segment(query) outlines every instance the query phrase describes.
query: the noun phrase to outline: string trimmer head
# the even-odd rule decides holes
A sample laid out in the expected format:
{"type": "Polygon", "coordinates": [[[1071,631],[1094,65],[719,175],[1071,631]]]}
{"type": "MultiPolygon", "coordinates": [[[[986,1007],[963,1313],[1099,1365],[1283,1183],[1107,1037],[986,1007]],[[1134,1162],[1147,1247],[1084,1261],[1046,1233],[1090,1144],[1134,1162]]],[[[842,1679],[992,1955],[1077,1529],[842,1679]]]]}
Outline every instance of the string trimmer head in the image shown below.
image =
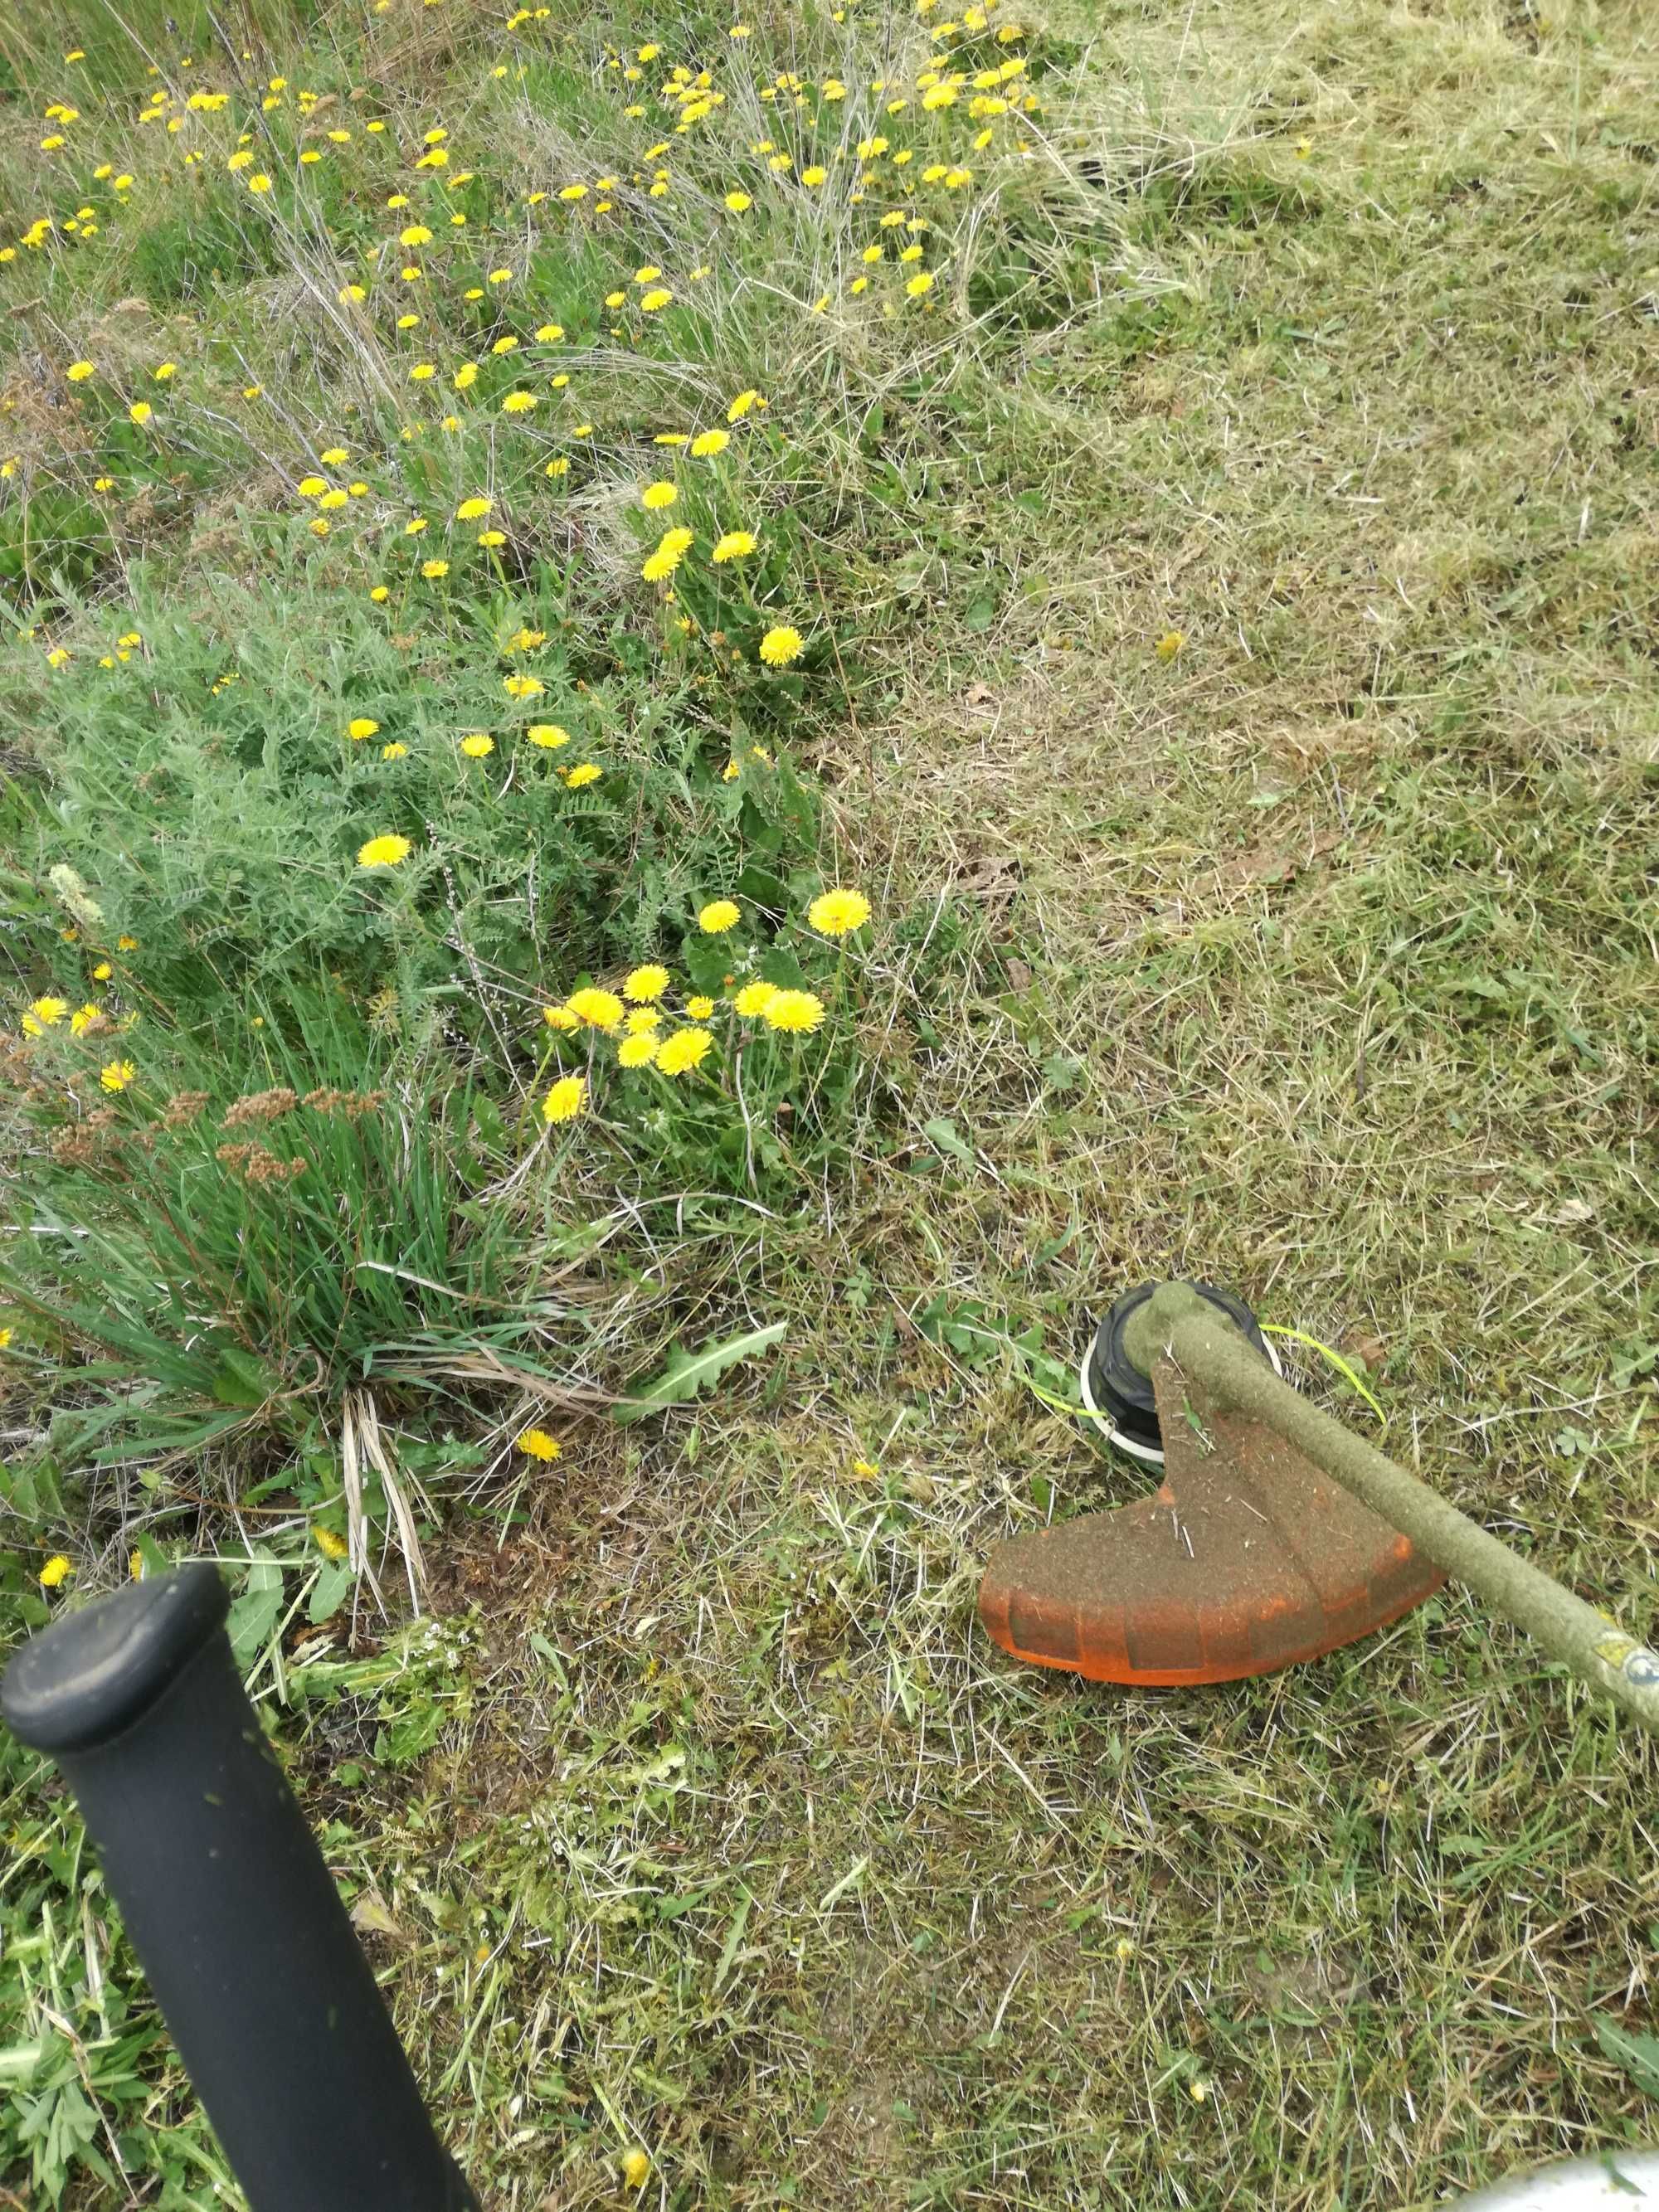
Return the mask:
{"type": "Polygon", "coordinates": [[[1144,1685],[1199,1685],[1262,1674],[1350,1643],[1395,1620],[1455,1573],[1593,1686],[1659,1730],[1659,1656],[1290,1388],[1251,1314],[1235,1298],[1206,1285],[1162,1284],[1127,1293],[1108,1314],[1084,1367],[1082,1397],[1111,1440],[1139,1462],[1163,1467],[1159,1488],[1135,1502],[1008,1540],[994,1548],[980,1592],[980,1613],[991,1636],[1015,1657],[1100,1680],[1144,1685]]]}
{"type": "MultiPolygon", "coordinates": [[[[1118,1300],[1102,1324],[1085,1372],[1090,1396],[1137,1459],[1161,1458],[1164,1478],[1154,1495],[1000,1543],[992,1553],[979,1601],[990,1634],[1016,1657],[1107,1681],[1156,1685],[1199,1684],[1255,1675],[1316,1656],[1382,1627],[1440,1586],[1443,1572],[1262,1423],[1195,1402],[1174,1362],[1160,1357],[1147,1376],[1134,1367],[1124,1336],[1153,1294],[1150,1285],[1118,1300]]],[[[1194,1285],[1264,1362],[1269,1355],[1254,1318],[1236,1297],[1194,1285]]]]}

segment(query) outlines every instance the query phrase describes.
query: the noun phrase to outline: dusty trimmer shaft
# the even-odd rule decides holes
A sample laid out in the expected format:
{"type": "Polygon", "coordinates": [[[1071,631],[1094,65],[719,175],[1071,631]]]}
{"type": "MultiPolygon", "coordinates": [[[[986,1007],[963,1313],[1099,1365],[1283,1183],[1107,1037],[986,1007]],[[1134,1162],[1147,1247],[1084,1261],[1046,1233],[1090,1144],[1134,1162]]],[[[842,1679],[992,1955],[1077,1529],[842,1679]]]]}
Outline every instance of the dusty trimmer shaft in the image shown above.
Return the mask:
{"type": "Polygon", "coordinates": [[[1139,1300],[1121,1330],[1124,1354],[1152,1386],[1164,1454],[1164,1481],[1150,1498],[1004,1541],[992,1552],[979,1596],[981,1616],[993,1638],[1015,1657],[1100,1680],[1152,1685],[1198,1684],[1255,1676],[1320,1655],[1381,1628],[1455,1575],[1589,1686],[1659,1733],[1659,1656],[1282,1382],[1215,1301],[1186,1283],[1164,1283],[1139,1300]]]}

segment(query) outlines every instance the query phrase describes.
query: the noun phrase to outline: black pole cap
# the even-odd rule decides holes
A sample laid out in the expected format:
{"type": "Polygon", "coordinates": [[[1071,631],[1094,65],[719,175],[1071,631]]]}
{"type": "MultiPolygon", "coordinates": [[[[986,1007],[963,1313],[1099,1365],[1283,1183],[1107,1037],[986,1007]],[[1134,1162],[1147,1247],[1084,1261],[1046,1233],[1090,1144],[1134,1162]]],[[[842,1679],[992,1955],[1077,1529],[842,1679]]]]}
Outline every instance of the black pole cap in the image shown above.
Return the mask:
{"type": "Polygon", "coordinates": [[[0,1715],[25,1744],[52,1755],[88,1752],[109,1744],[154,1708],[186,1671],[227,1618],[229,1593],[216,1567],[202,1563],[130,1586],[54,1622],[16,1652],[0,1683],[0,1715]]]}
{"type": "MultiPolygon", "coordinates": [[[[1162,1452],[1162,1439],[1152,1381],[1130,1361],[1122,1340],[1128,1318],[1152,1297],[1160,1285],[1150,1282],[1123,1294],[1113,1303],[1101,1322],[1089,1358],[1088,1379],[1096,1404],[1123,1437],[1151,1452],[1162,1452]]],[[[1206,1282],[1193,1282],[1186,1285],[1233,1322],[1263,1359],[1271,1358],[1267,1346],[1252,1311],[1235,1295],[1206,1282]]]]}

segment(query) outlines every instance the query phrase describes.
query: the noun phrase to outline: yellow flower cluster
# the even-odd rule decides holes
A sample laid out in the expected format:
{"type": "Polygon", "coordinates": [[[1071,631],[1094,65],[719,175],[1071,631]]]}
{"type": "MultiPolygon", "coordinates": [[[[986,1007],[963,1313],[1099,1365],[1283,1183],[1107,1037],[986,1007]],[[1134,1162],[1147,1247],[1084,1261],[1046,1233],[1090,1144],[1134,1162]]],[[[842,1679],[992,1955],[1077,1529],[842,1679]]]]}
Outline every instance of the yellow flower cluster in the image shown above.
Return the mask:
{"type": "MultiPolygon", "coordinates": [[[[562,1002],[543,1007],[543,1022],[556,1035],[579,1042],[585,1032],[615,1040],[617,1065],[628,1073],[650,1070],[672,1079],[692,1074],[722,1050],[722,1039],[713,1026],[720,1007],[714,997],[695,992],[684,998],[681,1024],[663,1034],[663,1004],[674,987],[669,968],[655,962],[635,966],[623,978],[619,989],[588,983],[572,990],[562,1002]]],[[[728,976],[730,1013],[739,1021],[786,1036],[810,1035],[823,1025],[828,1011],[823,996],[802,986],[751,974],[746,981],[728,976]]],[[[842,939],[870,921],[872,909],[867,896],[855,888],[837,885],[818,895],[808,906],[806,922],[820,936],[842,939]]],[[[550,1125],[574,1121],[589,1109],[587,1076],[571,1073],[556,1080],[543,1102],[543,1115],[550,1125]]],[[[704,936],[724,939],[739,928],[744,916],[738,901],[724,897],[707,901],[697,911],[698,931],[704,936]]],[[[738,966],[755,965],[759,955],[735,955],[738,966]]],[[[739,1039],[734,1033],[729,1048],[737,1049],[739,1039]]]]}
{"type": "MultiPolygon", "coordinates": [[[[635,149],[613,172],[549,178],[522,195],[509,226],[480,224],[463,191],[481,174],[449,125],[437,121],[400,148],[398,125],[281,75],[249,91],[240,76],[189,87],[159,78],[136,112],[155,155],[141,168],[98,162],[77,205],[40,212],[0,249],[0,264],[48,252],[99,252],[99,240],[195,166],[216,163],[279,228],[325,230],[341,195],[384,206],[376,236],[341,274],[337,301],[366,343],[383,343],[411,394],[453,396],[436,427],[445,438],[503,437],[501,485],[451,495],[451,528],[483,523],[467,557],[496,561],[539,521],[520,488],[528,454],[539,485],[573,486],[572,458],[592,440],[592,473],[603,480],[627,436],[580,418],[574,362],[597,341],[647,349],[724,275],[691,220],[702,189],[741,222],[833,206],[846,228],[844,307],[940,313],[961,198],[978,189],[985,163],[1029,159],[1024,121],[1039,108],[1023,51],[1027,32],[999,0],[945,16],[939,0],[916,0],[931,49],[903,75],[856,82],[747,62],[753,26],[728,24],[728,60],[713,68],[678,61],[656,41],[604,54],[621,100],[612,137],[635,149]],[[586,298],[548,315],[542,271],[569,246],[614,264],[586,298]],[[635,194],[664,204],[655,258],[635,263],[624,248],[635,194]],[[485,334],[449,360],[431,331],[481,327],[485,334]],[[345,164],[325,198],[315,178],[325,163],[345,164]]],[[[653,476],[641,492],[646,512],[692,507],[692,518],[645,551],[640,573],[677,611],[663,634],[771,672],[813,663],[807,643],[820,627],[766,608],[779,577],[753,582],[743,569],[764,535],[757,518],[720,513],[734,499],[752,500],[734,433],[762,422],[767,396],[750,385],[725,402],[722,418],[655,434],[706,474],[653,476]],[[724,599],[676,592],[700,544],[724,599]]],[[[420,537],[429,518],[408,513],[396,470],[351,474],[346,445],[320,441],[297,476],[305,536],[329,556],[359,558],[400,534],[420,537]]],[[[120,489],[122,468],[146,481],[173,465],[155,404],[86,352],[62,370],[86,423],[125,416],[130,440],[95,483],[102,495],[120,489]]],[[[167,359],[143,372],[173,403],[259,406],[267,389],[258,375],[217,393],[209,361],[167,359]]],[[[45,107],[47,179],[61,174],[90,126],[79,107],[60,98],[45,107]]],[[[417,560],[416,580],[437,587],[466,579],[458,540],[417,560]]],[[[287,441],[291,416],[275,413],[248,433],[254,451],[287,441]]],[[[507,18],[514,40],[532,40],[554,12],[534,5],[507,18]]],[[[419,447],[434,426],[418,414],[398,426],[398,443],[419,447]]],[[[489,69],[490,80],[522,79],[510,52],[489,69]]],[[[805,312],[828,312],[834,291],[799,301],[805,312]]],[[[375,580],[369,596],[390,609],[394,586],[375,580]]]]}

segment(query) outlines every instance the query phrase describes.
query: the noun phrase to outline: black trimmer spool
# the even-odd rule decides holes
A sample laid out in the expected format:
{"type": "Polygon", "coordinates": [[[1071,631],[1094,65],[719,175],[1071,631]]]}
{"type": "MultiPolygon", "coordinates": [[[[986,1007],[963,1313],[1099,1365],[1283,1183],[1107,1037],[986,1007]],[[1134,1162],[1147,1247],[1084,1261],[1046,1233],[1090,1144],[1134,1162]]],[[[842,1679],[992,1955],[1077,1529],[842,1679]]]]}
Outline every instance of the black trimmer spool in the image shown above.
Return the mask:
{"type": "MultiPolygon", "coordinates": [[[[1124,1347],[1123,1333],[1131,1316],[1152,1297],[1158,1284],[1149,1282],[1121,1295],[1108,1310],[1084,1358],[1079,1382],[1084,1404],[1100,1418],[1108,1443],[1148,1467],[1162,1467],[1164,1455],[1152,1379],[1134,1367],[1124,1347]]],[[[1254,1348],[1282,1376],[1282,1367],[1273,1346],[1264,1336],[1252,1312],[1236,1295],[1206,1282],[1191,1282],[1188,1286],[1234,1323],[1254,1348]]]]}

